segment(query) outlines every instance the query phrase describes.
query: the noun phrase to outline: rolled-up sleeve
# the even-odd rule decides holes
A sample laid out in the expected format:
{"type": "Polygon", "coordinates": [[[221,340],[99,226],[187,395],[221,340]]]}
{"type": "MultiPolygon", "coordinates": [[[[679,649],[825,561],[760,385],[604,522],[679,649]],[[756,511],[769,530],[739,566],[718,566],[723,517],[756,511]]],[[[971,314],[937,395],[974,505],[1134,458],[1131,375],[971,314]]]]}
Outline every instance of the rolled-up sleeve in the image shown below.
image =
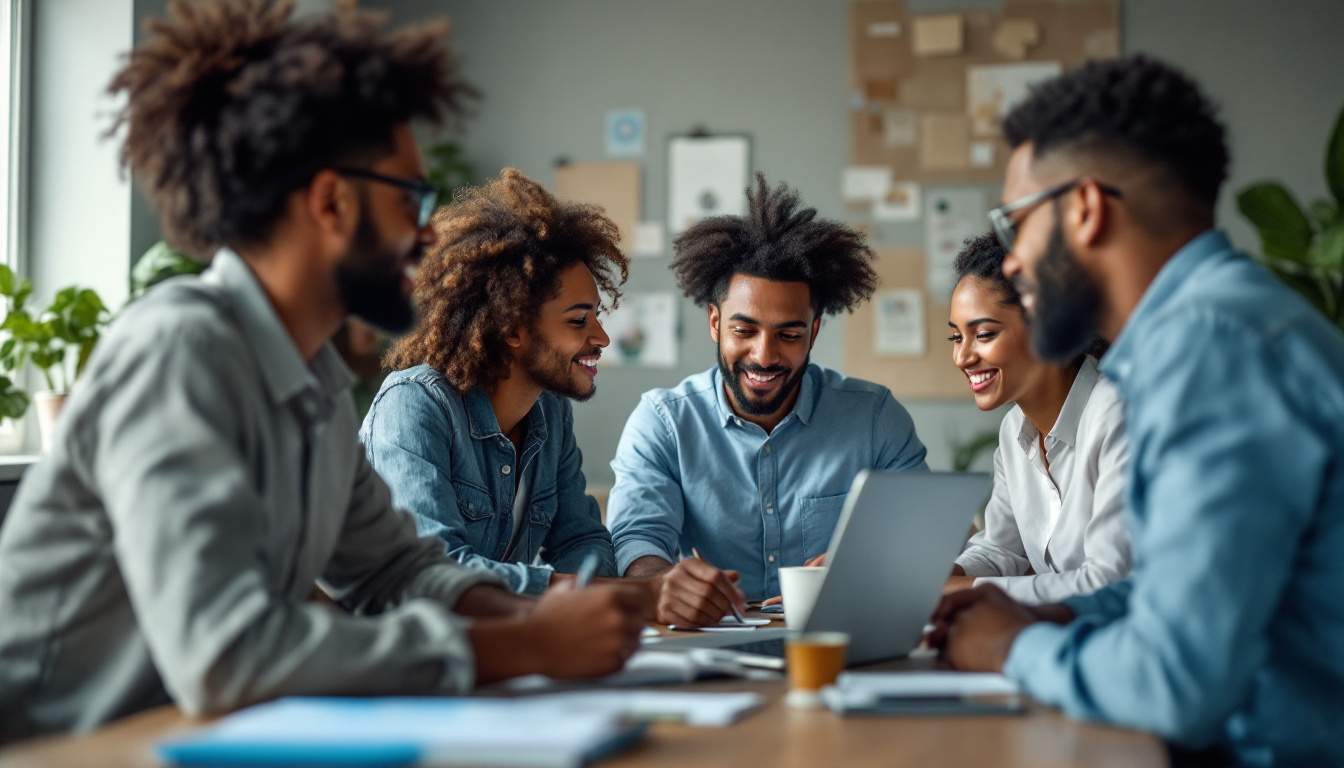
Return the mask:
{"type": "Polygon", "coordinates": [[[169,693],[189,715],[217,712],[280,695],[357,694],[464,691],[472,685],[474,663],[462,620],[449,607],[474,578],[432,563],[443,559],[415,537],[412,523],[388,506],[386,492],[365,467],[356,480],[356,497],[330,574],[342,601],[378,616],[353,616],[288,598],[275,590],[275,569],[288,567],[270,557],[271,512],[255,488],[244,445],[255,437],[239,419],[253,366],[241,340],[175,326],[139,343],[113,346],[99,363],[101,407],[83,411],[85,421],[72,425],[94,486],[102,489],[121,575],[154,663],[169,693]]]}
{"type": "Polygon", "coordinates": [[[617,571],[622,574],[639,558],[650,555],[676,562],[685,511],[677,460],[677,448],[670,426],[665,422],[655,403],[645,396],[628,419],[611,466],[616,477],[608,501],[609,524],[615,549],[617,571]]]}

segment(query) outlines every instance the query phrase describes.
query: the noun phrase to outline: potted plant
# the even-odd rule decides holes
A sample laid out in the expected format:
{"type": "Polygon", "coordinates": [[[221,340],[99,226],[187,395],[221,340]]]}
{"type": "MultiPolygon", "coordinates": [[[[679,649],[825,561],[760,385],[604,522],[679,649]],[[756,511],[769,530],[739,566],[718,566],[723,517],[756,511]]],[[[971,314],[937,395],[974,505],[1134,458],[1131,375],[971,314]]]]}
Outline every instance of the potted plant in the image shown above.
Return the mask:
{"type": "Polygon", "coordinates": [[[26,393],[17,387],[9,376],[0,374],[0,453],[8,454],[17,453],[23,446],[22,418],[27,411],[29,399],[26,393]]]}
{"type": "Polygon", "coordinates": [[[1340,328],[1344,330],[1344,110],[1340,111],[1326,149],[1325,176],[1332,199],[1318,199],[1305,210],[1282,184],[1268,181],[1256,183],[1242,189],[1237,196],[1237,206],[1258,230],[1262,244],[1260,260],[1283,281],[1298,291],[1340,328]]]}
{"type": "Polygon", "coordinates": [[[167,279],[182,275],[199,274],[208,266],[207,262],[197,260],[173,248],[163,241],[159,241],[146,250],[133,266],[131,275],[130,300],[134,301],[143,296],[150,288],[167,279]]]}
{"type": "Polygon", "coordinates": [[[8,267],[0,264],[0,294],[5,300],[7,312],[0,328],[4,340],[0,344],[0,368],[10,371],[19,371],[25,362],[32,364],[42,375],[46,388],[33,394],[33,401],[37,408],[43,451],[47,450],[55,430],[55,424],[72,384],[81,372],[102,332],[110,321],[110,313],[97,293],[91,289],[69,286],[58,291],[49,306],[35,317],[25,305],[33,289],[29,280],[19,280],[8,267]]]}

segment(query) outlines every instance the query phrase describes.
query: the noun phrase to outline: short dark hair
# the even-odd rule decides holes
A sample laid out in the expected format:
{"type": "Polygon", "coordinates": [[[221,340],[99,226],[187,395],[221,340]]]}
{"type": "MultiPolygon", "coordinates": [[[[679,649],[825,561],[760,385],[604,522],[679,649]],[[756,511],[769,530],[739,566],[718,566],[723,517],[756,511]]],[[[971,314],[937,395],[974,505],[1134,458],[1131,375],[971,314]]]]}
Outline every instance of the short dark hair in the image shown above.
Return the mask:
{"type": "Polygon", "coordinates": [[[1037,158],[1060,150],[1104,155],[1122,153],[1160,168],[1211,216],[1228,171],[1229,158],[1224,129],[1217,117],[1217,107],[1202,94],[1196,83],[1176,68],[1142,54],[1123,58],[1092,61],[1076,69],[1032,87],[1028,98],[1012,109],[1003,121],[1003,132],[1009,144],[1015,148],[1029,141],[1037,158]]]}
{"type": "Polygon", "coordinates": [[[445,44],[446,21],[386,31],[382,15],[355,10],[352,4],[322,15],[292,19],[294,0],[171,0],[167,18],[151,20],[145,40],[131,52],[107,90],[127,97],[107,134],[126,133],[120,155],[160,214],[167,239],[181,250],[202,257],[218,245],[262,242],[284,214],[284,199],[327,166],[368,161],[391,152],[394,127],[419,118],[439,123],[446,117],[460,118],[476,92],[459,78],[456,60],[445,44]]]}
{"type": "Polygon", "coordinates": [[[505,338],[518,328],[534,329],[541,305],[557,295],[561,272],[578,262],[587,265],[605,299],[615,307],[628,274],[628,260],[618,247],[618,227],[596,206],[562,202],[515,169],[508,168],[486,185],[459,192],[453,204],[439,209],[432,218],[437,239],[418,267],[414,295],[422,317],[414,330],[400,339],[384,358],[384,366],[394,370],[425,363],[438,370],[461,393],[477,386],[489,388],[508,375],[511,352],[505,338]]]}
{"type": "Polygon", "coordinates": [[[748,206],[747,216],[716,216],[699,221],[674,240],[675,257],[671,265],[681,290],[701,307],[722,301],[733,275],[742,274],[775,281],[804,282],[810,286],[813,309],[820,314],[834,314],[842,310],[851,311],[874,293],[878,280],[871,263],[875,257],[861,233],[841,223],[818,218],[815,208],[801,208],[797,192],[782,184],[770,189],[763,174],[757,174],[754,187],[747,190],[748,206]]]}
{"type": "Polygon", "coordinates": [[[969,276],[983,280],[992,285],[1001,295],[1001,301],[1006,305],[1022,307],[1021,296],[1013,282],[1004,276],[1002,268],[1007,254],[995,235],[988,233],[965,241],[962,249],[955,259],[954,268],[958,281],[969,276]]]}

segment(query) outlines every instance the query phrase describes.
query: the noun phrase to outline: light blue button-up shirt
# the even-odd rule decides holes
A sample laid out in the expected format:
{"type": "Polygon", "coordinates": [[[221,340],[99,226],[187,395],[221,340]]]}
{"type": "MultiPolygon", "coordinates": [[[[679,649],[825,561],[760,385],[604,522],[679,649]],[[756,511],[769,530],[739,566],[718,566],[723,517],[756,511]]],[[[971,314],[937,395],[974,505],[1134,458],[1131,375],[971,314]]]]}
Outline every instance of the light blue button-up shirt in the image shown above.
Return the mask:
{"type": "Polygon", "coordinates": [[[718,367],[687,378],[675,388],[646,392],[627,423],[612,464],[616,479],[609,497],[608,514],[620,574],[640,557],[652,554],[672,562],[696,548],[709,563],[741,572],[740,584],[749,600],[779,595],[778,567],[796,565],[826,551],[849,487],[860,469],[925,469],[925,451],[909,415],[886,388],[810,364],[805,372],[794,408],[771,433],[735,415],[728,404],[718,367]]]}
{"type": "Polygon", "coordinates": [[[1068,626],[1037,624],[1020,633],[1012,648],[1004,671],[1037,698],[1060,706],[1073,716],[1141,728],[1193,747],[1222,742],[1248,763],[1338,765],[1344,758],[1344,603],[1344,336],[1303,300],[1231,245],[1220,232],[1208,231],[1178,251],[1154,280],[1101,366],[1124,397],[1131,455],[1129,500],[1135,561],[1131,578],[1068,602],[1079,618],[1068,626]]]}

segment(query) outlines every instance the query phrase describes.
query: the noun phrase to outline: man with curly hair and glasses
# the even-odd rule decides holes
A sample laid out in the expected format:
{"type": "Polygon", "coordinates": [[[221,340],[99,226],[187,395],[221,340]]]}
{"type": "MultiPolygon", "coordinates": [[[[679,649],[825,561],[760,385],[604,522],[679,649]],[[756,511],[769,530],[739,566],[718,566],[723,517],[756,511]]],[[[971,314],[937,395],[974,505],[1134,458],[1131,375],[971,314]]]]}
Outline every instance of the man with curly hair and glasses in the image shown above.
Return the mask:
{"type": "Polygon", "coordinates": [[[1021,289],[1038,354],[1059,361],[1078,354],[1097,332],[1113,343],[1100,366],[1123,400],[1130,453],[1127,496],[1134,561],[1131,577],[1059,603],[1025,607],[990,585],[945,596],[932,640],[958,669],[1003,671],[1033,696],[1078,717],[1156,732],[1173,743],[1173,763],[1344,765],[1339,729],[1344,719],[1344,467],[1344,340],[1324,315],[1232,244],[1215,226],[1214,210],[1229,165],[1226,141],[1214,107],[1190,78],[1160,61],[1136,56],[1090,64],[1040,85],[1005,119],[1004,132],[1012,149],[1003,192],[1007,203],[991,217],[1007,255],[1002,269],[1021,289]]]}
{"type": "Polygon", "coordinates": [[[439,537],[451,557],[499,575],[513,590],[532,595],[570,579],[588,559],[593,576],[616,577],[611,538],[586,487],[569,400],[586,401],[596,390],[597,362],[609,341],[598,317],[604,299],[616,303],[627,274],[627,259],[618,248],[616,226],[595,207],[559,202],[537,183],[508,168],[497,180],[467,193],[434,217],[437,241],[419,267],[414,297],[423,317],[415,330],[396,343],[384,361],[391,372],[373,401],[360,434],[371,464],[389,484],[396,504],[414,514],[420,533],[439,537]]]}
{"type": "Polygon", "coordinates": [[[193,717],[284,695],[452,693],[519,674],[586,676],[612,672],[638,647],[644,592],[610,586],[555,592],[538,601],[520,598],[489,572],[465,568],[445,556],[439,540],[418,538],[411,516],[397,509],[357,443],[350,375],[328,341],[349,313],[399,332],[413,320],[409,273],[432,238],[428,217],[433,205],[409,123],[457,115],[467,94],[438,24],[389,32],[377,18],[349,9],[295,21],[289,2],[228,0],[174,3],[127,59],[110,88],[126,99],[116,125],[125,132],[123,156],[157,208],[168,237],[191,253],[215,253],[205,275],[170,280],[127,309],[103,338],[66,407],[52,452],[28,472],[0,536],[0,739],[82,728],[172,701],[193,717]],[[316,582],[340,607],[306,601],[316,582]]]}
{"type": "Polygon", "coordinates": [[[707,310],[709,336],[717,348],[717,365],[670,388],[646,392],[627,423],[612,464],[616,479],[609,498],[609,517],[619,570],[624,576],[649,578],[657,588],[657,620],[686,625],[711,625],[746,602],[779,595],[778,568],[817,561],[825,553],[849,488],[858,471],[925,469],[925,452],[909,415],[885,387],[841,375],[809,362],[823,316],[851,310],[871,296],[877,284],[872,252],[858,232],[801,206],[797,194],[783,185],[771,189],[758,174],[745,216],[718,216],[701,221],[676,238],[673,268],[682,291],[707,310]]]}

